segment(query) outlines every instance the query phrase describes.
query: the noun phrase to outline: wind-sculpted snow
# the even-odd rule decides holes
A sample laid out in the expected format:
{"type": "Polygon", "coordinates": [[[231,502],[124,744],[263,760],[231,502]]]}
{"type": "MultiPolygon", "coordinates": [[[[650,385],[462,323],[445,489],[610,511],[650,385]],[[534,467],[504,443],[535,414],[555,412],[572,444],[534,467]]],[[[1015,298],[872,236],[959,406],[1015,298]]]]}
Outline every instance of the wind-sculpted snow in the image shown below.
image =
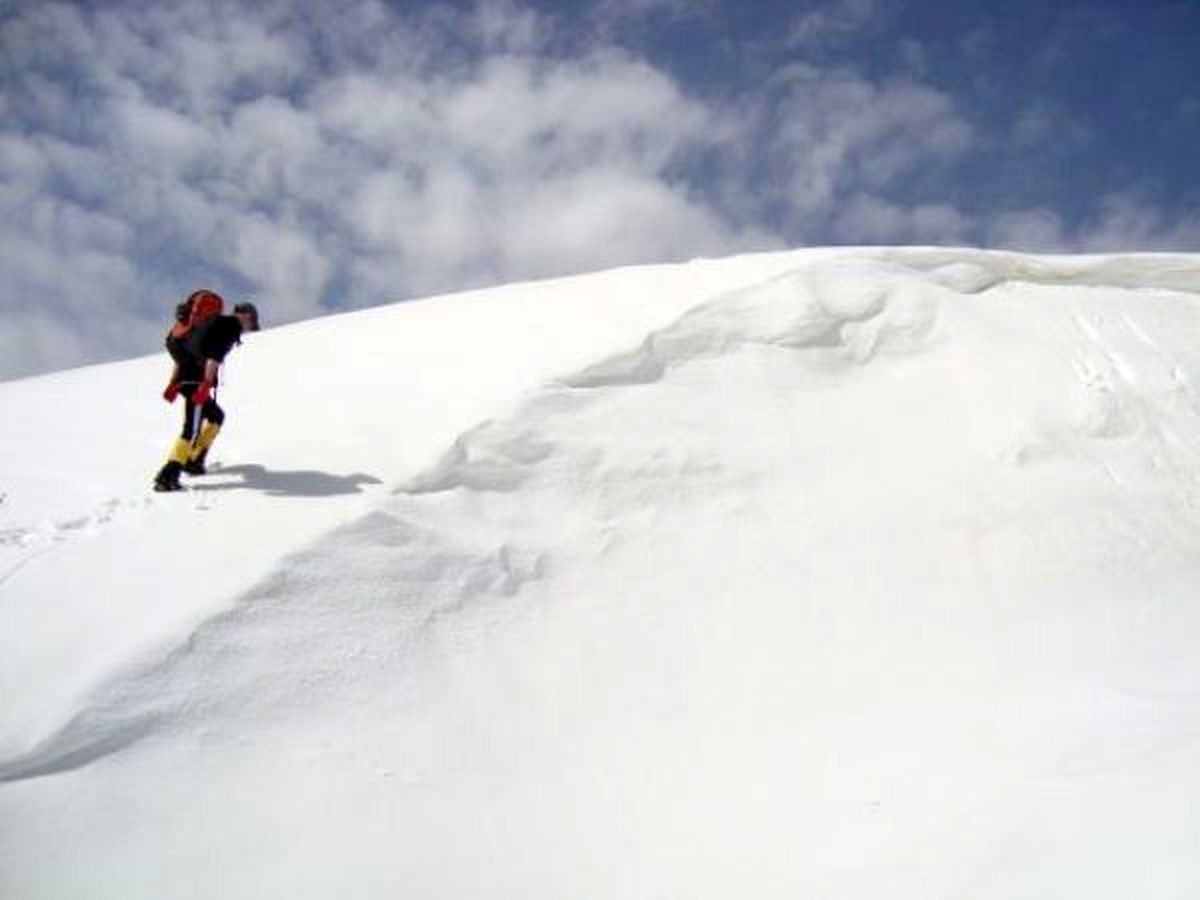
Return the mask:
{"type": "Polygon", "coordinates": [[[400,489],[413,498],[388,512],[375,512],[283,562],[281,570],[221,616],[198,627],[167,659],[124,674],[98,692],[96,700],[35,748],[0,765],[0,780],[40,776],[78,767],[211,708],[214,689],[236,691],[220,705],[245,710],[294,690],[311,695],[314,659],[321,673],[379,658],[360,649],[381,640],[395,647],[408,646],[409,634],[437,616],[496,592],[508,596],[541,573],[540,549],[515,549],[500,531],[481,549],[461,549],[458,526],[428,532],[430,504],[420,495],[459,488],[475,491],[529,493],[531,478],[570,483],[575,496],[552,501],[556,521],[567,524],[588,509],[585,498],[601,499],[607,512],[595,512],[583,546],[608,542],[614,510],[667,507],[681,491],[711,491],[729,472],[714,456],[679,452],[669,443],[647,442],[647,458],[625,463],[600,446],[565,445],[548,424],[580,418],[598,400],[588,391],[660,380],[668,369],[705,359],[718,359],[754,348],[809,354],[813,372],[863,364],[883,348],[912,353],[928,338],[936,321],[928,284],[889,266],[866,278],[863,268],[836,264],[806,268],[713,299],[648,337],[638,351],[599,362],[534,394],[506,420],[486,423],[462,435],[438,464],[400,489]],[[278,652],[305,662],[304,674],[293,680],[284,677],[263,694],[253,675],[262,669],[262,655],[278,652]],[[328,627],[343,618],[361,628],[328,627]],[[253,645],[232,653],[248,634],[253,645]]]}
{"type": "Polygon", "coordinates": [[[745,346],[759,345],[823,351],[834,362],[867,362],[881,344],[917,347],[935,324],[929,283],[900,270],[880,266],[874,267],[825,264],[787,273],[768,282],[715,298],[694,310],[672,326],[650,335],[638,349],[601,362],[563,380],[575,388],[652,382],[661,378],[668,367],[703,357],[728,353],[745,346]]]}
{"type": "MultiPolygon", "coordinates": [[[[58,728],[0,764],[0,818],[53,822],[67,790],[84,789],[56,838],[82,861],[70,871],[39,868],[48,831],[12,834],[0,859],[25,895],[198,896],[678,896],[984,898],[1042,895],[1187,899],[1200,889],[1193,837],[1200,832],[1200,411],[1200,262],[1182,257],[1041,258],[933,249],[820,255],[758,270],[640,331],[622,333],[447,437],[425,463],[384,482],[367,507],[294,548],[262,577],[178,638],[107,674],[58,728]]],[[[233,527],[219,504],[199,514],[233,527]]],[[[344,457],[341,471],[379,472],[344,457]]]]}
{"type": "Polygon", "coordinates": [[[240,598],[225,613],[198,626],[185,641],[162,660],[121,673],[94,695],[90,704],[59,731],[26,754],[0,764],[0,782],[40,777],[83,766],[143,739],[225,717],[248,718],[261,709],[311,701],[321,690],[338,686],[409,655],[424,628],[458,608],[516,594],[524,583],[541,575],[539,555],[505,543],[476,547],[450,533],[430,533],[415,522],[379,511],[333,532],[318,545],[283,561],[280,571],[240,598]],[[264,667],[273,672],[268,682],[263,679],[264,667]]]}
{"type": "Polygon", "coordinates": [[[1020,254],[938,249],[917,250],[907,249],[898,251],[881,251],[878,257],[923,273],[932,280],[961,293],[978,294],[1004,285],[1052,287],[1063,286],[1117,289],[1170,291],[1200,295],[1200,274],[1196,270],[1194,259],[1176,254],[1150,254],[1115,256],[1080,256],[1038,257],[1020,254]]]}

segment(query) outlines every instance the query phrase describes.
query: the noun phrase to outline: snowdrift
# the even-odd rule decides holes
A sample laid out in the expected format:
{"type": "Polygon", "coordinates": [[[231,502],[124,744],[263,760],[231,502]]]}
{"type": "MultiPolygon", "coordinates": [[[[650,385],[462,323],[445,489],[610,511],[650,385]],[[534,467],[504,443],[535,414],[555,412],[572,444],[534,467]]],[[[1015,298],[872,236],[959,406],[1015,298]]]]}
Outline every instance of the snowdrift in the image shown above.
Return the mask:
{"type": "Polygon", "coordinates": [[[255,334],[231,357],[223,398],[231,419],[214,452],[220,466],[181,497],[145,493],[177,414],[155,400],[165,365],[158,357],[0,385],[0,412],[19,427],[0,450],[0,894],[17,897],[730,897],[1195,897],[1200,884],[1200,256],[1041,257],[962,250],[802,251],[624,270],[387,307],[255,334]]]}

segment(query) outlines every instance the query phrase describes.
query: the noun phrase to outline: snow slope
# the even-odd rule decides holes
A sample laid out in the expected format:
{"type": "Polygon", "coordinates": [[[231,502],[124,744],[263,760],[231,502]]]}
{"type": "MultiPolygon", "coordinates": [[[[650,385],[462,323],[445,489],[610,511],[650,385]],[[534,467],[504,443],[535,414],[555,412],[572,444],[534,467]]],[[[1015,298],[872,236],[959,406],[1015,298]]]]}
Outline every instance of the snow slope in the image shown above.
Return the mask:
{"type": "Polygon", "coordinates": [[[806,251],[630,269],[380,308],[257,333],[231,356],[221,398],[231,417],[214,454],[222,467],[181,496],[146,493],[179,415],[156,398],[167,366],[159,356],[0,385],[0,493],[0,897],[974,897],[1052,896],[1190,898],[1200,893],[1200,256],[1053,257],[932,249],[806,251]]]}

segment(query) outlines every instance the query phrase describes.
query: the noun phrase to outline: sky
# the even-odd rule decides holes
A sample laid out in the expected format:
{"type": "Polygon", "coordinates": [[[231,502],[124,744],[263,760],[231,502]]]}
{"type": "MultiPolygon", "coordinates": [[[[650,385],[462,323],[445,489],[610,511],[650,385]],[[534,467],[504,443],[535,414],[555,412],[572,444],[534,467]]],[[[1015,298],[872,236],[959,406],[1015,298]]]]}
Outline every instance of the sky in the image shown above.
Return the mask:
{"type": "Polygon", "coordinates": [[[198,286],[257,303],[265,323],[277,324],[438,293],[627,265],[802,246],[878,244],[935,244],[1062,252],[1200,249],[1200,1],[1015,2],[639,0],[443,3],[328,0],[0,2],[0,379],[158,351],[174,304],[198,286]]]}

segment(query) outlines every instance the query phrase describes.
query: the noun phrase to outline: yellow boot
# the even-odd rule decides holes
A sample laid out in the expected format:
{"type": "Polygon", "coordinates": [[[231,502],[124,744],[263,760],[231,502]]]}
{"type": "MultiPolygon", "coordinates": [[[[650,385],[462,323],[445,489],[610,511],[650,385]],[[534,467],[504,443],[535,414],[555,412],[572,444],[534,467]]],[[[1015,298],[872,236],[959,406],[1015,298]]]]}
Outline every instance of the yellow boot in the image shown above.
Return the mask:
{"type": "Polygon", "coordinates": [[[190,447],[190,452],[187,459],[183,464],[183,471],[193,475],[202,475],[206,473],[205,460],[207,453],[220,431],[221,425],[207,420],[201,428],[199,434],[194,442],[190,447]]]}
{"type": "Polygon", "coordinates": [[[178,438],[174,443],[167,460],[176,462],[181,465],[187,462],[191,454],[193,443],[183,438],[178,438]]]}
{"type": "Polygon", "coordinates": [[[178,479],[187,462],[192,449],[192,443],[180,437],[175,442],[169,454],[168,460],[156,475],[154,482],[155,491],[174,491],[182,489],[178,479]]]}

